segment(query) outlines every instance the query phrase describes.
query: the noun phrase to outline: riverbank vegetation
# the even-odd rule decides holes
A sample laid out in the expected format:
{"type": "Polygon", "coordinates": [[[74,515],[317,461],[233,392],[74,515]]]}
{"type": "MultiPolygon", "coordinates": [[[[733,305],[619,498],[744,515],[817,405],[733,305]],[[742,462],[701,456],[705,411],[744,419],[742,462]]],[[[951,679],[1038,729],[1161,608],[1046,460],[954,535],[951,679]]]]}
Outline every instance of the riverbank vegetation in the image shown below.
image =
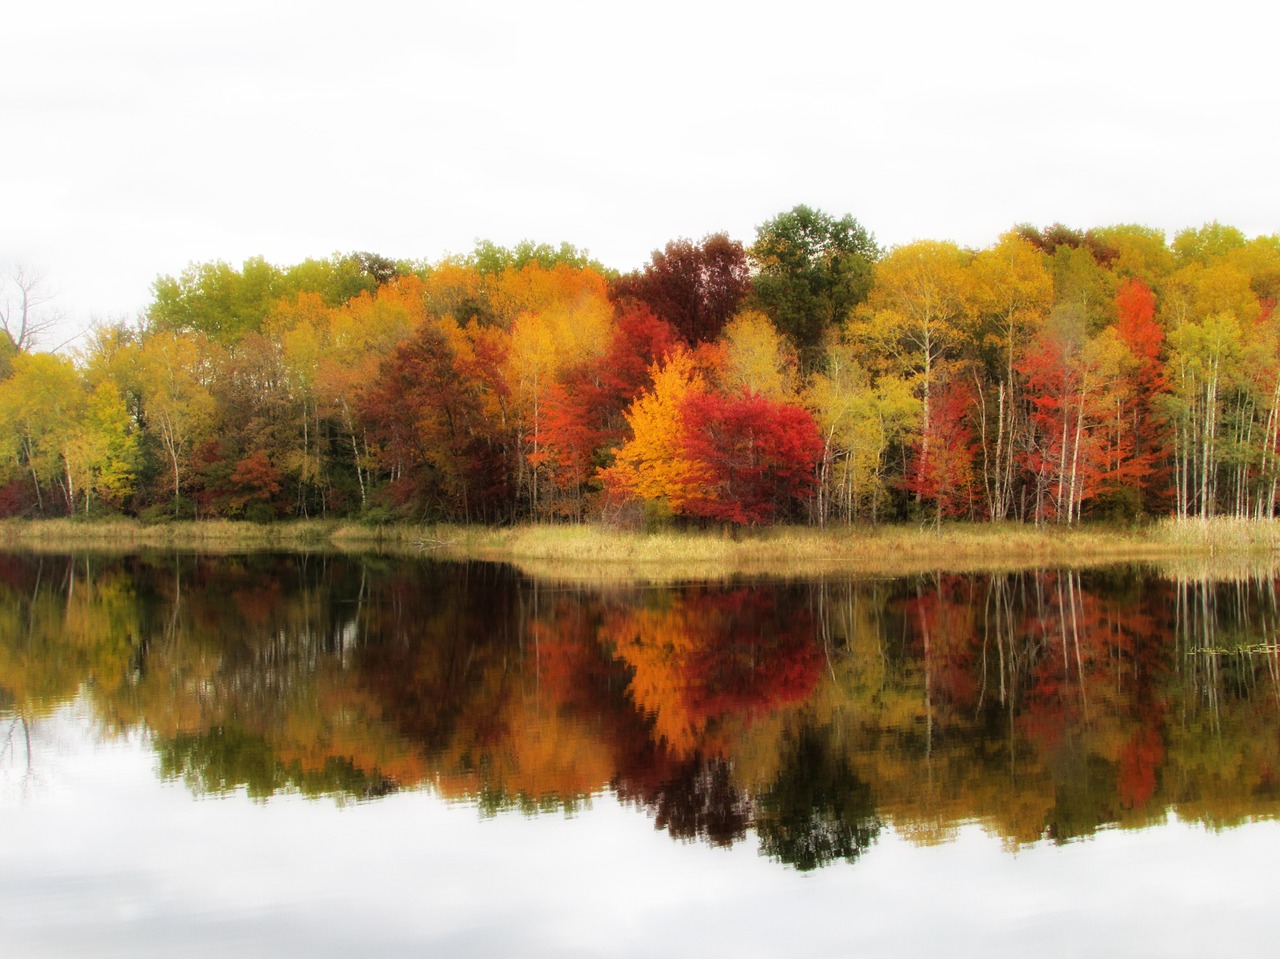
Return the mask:
{"type": "MultiPolygon", "coordinates": [[[[595,523],[606,529],[661,531],[683,526],[942,524],[946,519],[1062,526],[1153,518],[1272,517],[1280,485],[1280,235],[1251,238],[1217,222],[1166,236],[1143,226],[1015,228],[982,250],[926,240],[883,251],[858,221],[799,206],[762,224],[749,247],[722,234],[668,243],[642,270],[619,276],[573,247],[479,245],[471,254],[427,264],[356,253],[292,266],[203,264],[155,282],[153,303],[140,322],[101,326],[74,357],[33,352],[29,337],[0,336],[0,516],[359,521],[373,525],[595,523]]],[[[31,325],[8,310],[5,324],[31,325]]]]}
{"type": "Polygon", "coordinates": [[[290,550],[369,552],[459,561],[476,560],[510,563],[541,578],[578,580],[637,579],[641,580],[720,579],[741,575],[901,574],[929,570],[1000,570],[1047,566],[1076,567],[1128,562],[1273,563],[1280,557],[1280,522],[1230,519],[1165,521],[1132,528],[1097,526],[1071,529],[1047,525],[946,523],[942,527],[889,525],[863,528],[786,526],[752,529],[678,530],[650,533],[607,530],[588,524],[528,525],[506,528],[444,524],[377,527],[344,521],[294,521],[263,524],[226,520],[145,524],[129,519],[94,521],[67,519],[0,521],[0,549],[63,552],[88,550],[114,552],[152,549],[215,552],[290,550]]]}

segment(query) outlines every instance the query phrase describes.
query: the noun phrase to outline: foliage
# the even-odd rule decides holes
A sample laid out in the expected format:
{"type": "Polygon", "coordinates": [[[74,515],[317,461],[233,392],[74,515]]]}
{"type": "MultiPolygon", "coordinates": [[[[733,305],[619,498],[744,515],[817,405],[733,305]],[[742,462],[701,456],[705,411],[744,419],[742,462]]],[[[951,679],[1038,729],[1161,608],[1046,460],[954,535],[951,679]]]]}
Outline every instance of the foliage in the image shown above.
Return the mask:
{"type": "Polygon", "coordinates": [[[641,271],[623,276],[614,282],[613,294],[618,300],[635,299],[647,306],[655,315],[669,323],[690,346],[716,340],[725,324],[736,312],[751,288],[747,255],[744,247],[722,232],[705,237],[698,245],[687,239],[672,240],[662,251],[654,251],[649,262],[641,271]]]}
{"type": "Polygon", "coordinates": [[[844,323],[852,310],[867,297],[873,281],[873,266],[880,253],[873,236],[850,215],[839,218],[801,204],[761,224],[749,253],[756,269],[751,298],[791,340],[805,363],[813,361],[827,332],[844,323]]]}
{"type": "Polygon", "coordinates": [[[691,464],[696,481],[681,495],[682,510],[690,515],[747,525],[766,524],[787,513],[792,502],[805,498],[814,485],[816,465],[821,451],[821,440],[812,417],[805,409],[750,392],[731,397],[708,393],[690,393],[681,408],[683,452],[691,464]]]}
{"type": "Polygon", "coordinates": [[[360,251],[283,267],[264,261],[194,264],[179,276],[158,278],[152,307],[140,324],[104,324],[68,359],[32,350],[42,315],[28,296],[26,327],[11,285],[5,321],[20,331],[0,336],[0,458],[6,510],[42,515],[109,510],[145,516],[416,517],[489,521],[682,518],[756,523],[803,516],[819,523],[917,519],[924,506],[986,519],[1076,523],[1091,518],[1272,516],[1280,501],[1280,236],[1250,237],[1216,222],[1174,236],[1132,223],[1089,229],[1019,226],[983,250],[923,239],[882,253],[857,221],[798,206],[762,224],[750,252],[723,234],[670,242],[642,270],[619,279],[572,245],[478,243],[471,255],[415,264],[360,251]],[[769,467],[782,494],[737,500],[742,464],[776,456],[790,430],[814,482],[785,480],[781,462],[769,467]],[[810,458],[810,424],[820,441],[810,458]]]}

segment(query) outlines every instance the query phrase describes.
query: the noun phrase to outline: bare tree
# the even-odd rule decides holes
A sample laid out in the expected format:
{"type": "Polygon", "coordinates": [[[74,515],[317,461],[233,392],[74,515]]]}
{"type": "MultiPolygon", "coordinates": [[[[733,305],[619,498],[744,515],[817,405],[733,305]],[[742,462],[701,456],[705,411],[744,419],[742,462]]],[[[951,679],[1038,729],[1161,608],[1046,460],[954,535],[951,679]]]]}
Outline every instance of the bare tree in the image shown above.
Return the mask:
{"type": "Polygon", "coordinates": [[[30,351],[40,336],[56,326],[62,318],[60,312],[47,308],[54,296],[46,290],[45,274],[20,263],[15,265],[0,278],[0,324],[19,351],[30,351]]]}

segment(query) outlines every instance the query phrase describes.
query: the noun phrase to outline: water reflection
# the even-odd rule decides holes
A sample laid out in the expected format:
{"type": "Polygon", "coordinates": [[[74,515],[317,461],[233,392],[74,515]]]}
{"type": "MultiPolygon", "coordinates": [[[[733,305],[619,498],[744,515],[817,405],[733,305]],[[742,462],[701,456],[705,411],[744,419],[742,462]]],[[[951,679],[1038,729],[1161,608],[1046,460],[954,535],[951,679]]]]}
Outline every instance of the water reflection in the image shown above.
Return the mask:
{"type": "Polygon", "coordinates": [[[162,774],[203,795],[243,790],[258,800],[286,791],[353,802],[424,787],[492,814],[508,809],[573,811],[605,791],[646,813],[675,838],[724,846],[755,840],[762,854],[802,870],[859,858],[888,826],[919,843],[945,842],[965,823],[978,822],[1009,846],[1086,836],[1107,825],[1139,827],[1177,816],[1219,828],[1280,812],[1280,614],[1274,573],[1217,580],[1131,569],[924,576],[898,580],[594,589],[540,585],[498,565],[461,566],[311,555],[94,558],[5,555],[0,563],[0,762],[19,778],[34,766],[29,729],[61,704],[82,696],[107,735],[147,730],[162,774]]]}

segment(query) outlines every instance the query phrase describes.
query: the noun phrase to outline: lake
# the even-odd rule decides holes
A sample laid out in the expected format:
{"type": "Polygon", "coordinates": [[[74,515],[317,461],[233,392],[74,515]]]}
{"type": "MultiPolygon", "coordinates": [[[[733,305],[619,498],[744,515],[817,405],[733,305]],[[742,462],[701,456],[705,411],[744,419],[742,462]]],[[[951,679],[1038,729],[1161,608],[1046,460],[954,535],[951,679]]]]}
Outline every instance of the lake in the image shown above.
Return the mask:
{"type": "Polygon", "coordinates": [[[8,956],[576,956],[1231,955],[1270,952],[1273,865],[1280,860],[1280,608],[1276,569],[1213,573],[1136,567],[908,577],[588,586],[531,579],[506,566],[315,554],[219,556],[157,553],[134,556],[0,554],[0,954],[8,956]]]}

